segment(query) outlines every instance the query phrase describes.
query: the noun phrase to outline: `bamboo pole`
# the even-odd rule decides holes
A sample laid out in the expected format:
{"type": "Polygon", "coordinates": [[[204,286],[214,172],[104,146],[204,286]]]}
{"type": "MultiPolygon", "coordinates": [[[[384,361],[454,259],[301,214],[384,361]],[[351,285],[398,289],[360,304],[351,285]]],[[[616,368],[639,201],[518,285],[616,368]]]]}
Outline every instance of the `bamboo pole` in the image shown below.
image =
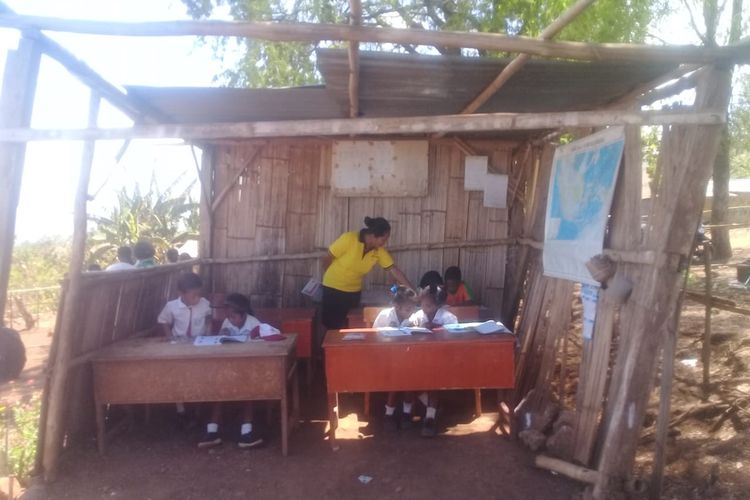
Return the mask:
{"type": "MultiPolygon", "coordinates": [[[[624,311],[628,316],[628,336],[622,336],[612,373],[601,437],[601,454],[597,466],[600,476],[591,494],[594,500],[610,498],[616,493],[623,479],[631,474],[646,407],[651,393],[658,349],[661,340],[656,332],[663,332],[663,326],[670,318],[671,310],[680,290],[679,273],[665,264],[656,264],[637,269],[633,277],[634,289],[624,311]]],[[[654,216],[649,222],[644,243],[659,253],[666,252],[685,255],[689,253],[701,212],[706,185],[718,147],[721,126],[696,126],[692,127],[672,127],[667,137],[670,168],[665,169],[664,178],[659,187],[653,212],[654,216]]],[[[727,70],[715,67],[703,74],[696,91],[695,108],[700,109],[727,106],[730,97],[726,83],[731,76],[727,70]]]]}
{"type": "Polygon", "coordinates": [[[702,383],[704,395],[707,395],[710,384],[711,333],[712,299],[712,295],[711,254],[710,247],[704,244],[703,253],[705,280],[705,310],[704,327],[701,356],[702,362],[702,383]]]}
{"type": "Polygon", "coordinates": [[[271,41],[294,42],[349,41],[482,49],[496,51],[523,53],[544,57],[586,60],[607,60],[678,63],[713,63],[720,61],[740,63],[750,59],[750,55],[744,46],[708,47],[688,45],[676,46],[652,46],[629,44],[600,44],[580,42],[554,42],[519,36],[510,36],[492,33],[439,31],[405,28],[386,28],[332,24],[248,22],[203,20],[197,21],[172,21],[137,23],[97,21],[14,15],[0,15],[0,26],[21,29],[31,29],[101,35],[134,36],[215,36],[244,37],[271,41]]]}
{"type": "Polygon", "coordinates": [[[594,470],[558,459],[543,455],[539,455],[535,457],[535,465],[537,467],[553,471],[575,480],[590,484],[595,484],[599,476],[598,472],[594,470]]]}
{"type": "MultiPolygon", "coordinates": [[[[37,42],[44,53],[57,61],[69,72],[87,86],[94,90],[116,107],[135,120],[148,122],[165,121],[163,116],[151,109],[144,103],[129,95],[110,83],[70,52],[59,44],[45,35],[37,28],[30,26],[19,27],[23,33],[24,37],[37,42]]],[[[18,17],[7,5],[0,1],[0,17],[18,17]]]]}
{"type": "MultiPolygon", "coordinates": [[[[348,91],[349,93],[349,118],[356,118],[360,115],[359,100],[359,82],[360,74],[359,51],[359,42],[355,41],[349,41],[348,53],[349,69],[348,91]]],[[[360,0],[350,0],[350,24],[353,26],[360,26],[362,10],[360,0]]]]}
{"type": "MultiPolygon", "coordinates": [[[[40,53],[38,45],[32,41],[22,39],[19,43],[17,50],[8,52],[2,86],[2,99],[0,103],[0,127],[24,127],[29,125],[39,71],[40,53]]],[[[0,175],[4,181],[0,185],[0,324],[3,324],[14,242],[16,215],[22,179],[26,148],[25,144],[14,144],[0,143],[0,175]]]]}
{"type": "Polygon", "coordinates": [[[0,129],[0,142],[20,142],[50,140],[103,140],[137,138],[182,138],[186,140],[204,140],[234,138],[245,138],[321,136],[409,134],[420,135],[438,132],[469,132],[519,130],[533,130],[566,127],[600,127],[612,125],[673,125],[677,124],[708,125],[724,124],[726,120],[726,110],[678,111],[661,111],[602,110],[593,111],[539,113],[492,113],[472,115],[444,115],[420,117],[397,117],[345,119],[316,119],[312,120],[193,124],[136,125],[130,128],[44,129],[12,128],[0,129]]]}
{"type": "MultiPolygon", "coordinates": [[[[514,75],[522,68],[531,57],[529,53],[522,53],[517,56],[499,73],[495,79],[472,100],[461,112],[461,114],[470,114],[475,112],[493,96],[514,75]]],[[[540,40],[550,40],[556,36],[562,29],[574,20],[596,0],[579,0],[564,12],[554,21],[544,29],[539,37],[540,40]]]]}
{"type": "Polygon", "coordinates": [[[244,175],[247,170],[255,161],[263,150],[264,146],[259,146],[255,151],[252,157],[245,164],[242,169],[239,170],[228,184],[215,196],[210,209],[212,214],[214,214],[224,199],[233,188],[242,175],[244,175]]]}
{"type": "MultiPolygon", "coordinates": [[[[80,306],[81,282],[85,253],[87,230],[87,207],[89,179],[94,155],[95,141],[87,141],[83,147],[81,164],[74,210],[74,228],[70,266],[68,274],[68,288],[65,297],[56,355],[53,366],[42,461],[45,480],[53,480],[56,475],[59,455],[63,444],[66,409],[66,385],[75,332],[75,319],[80,306]]],[[[88,124],[92,128],[97,125],[100,100],[100,96],[92,90],[89,103],[88,124]]]]}

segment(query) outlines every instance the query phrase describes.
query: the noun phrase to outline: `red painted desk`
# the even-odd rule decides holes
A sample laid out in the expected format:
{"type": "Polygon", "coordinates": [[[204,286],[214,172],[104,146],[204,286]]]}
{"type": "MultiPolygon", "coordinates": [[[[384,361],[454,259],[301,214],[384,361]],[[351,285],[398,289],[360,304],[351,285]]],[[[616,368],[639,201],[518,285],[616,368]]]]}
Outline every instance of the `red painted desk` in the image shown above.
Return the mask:
{"type": "Polygon", "coordinates": [[[292,414],[294,423],[298,415],[299,399],[295,354],[296,335],[289,335],[285,340],[271,342],[257,341],[209,346],[193,346],[191,339],[171,342],[167,337],[138,338],[116,343],[104,348],[92,358],[97,422],[97,435],[100,452],[104,453],[105,439],[105,407],[109,404],[139,404],[185,402],[279,400],[281,405],[282,454],[287,455],[289,431],[288,386],[292,385],[292,414]]]}
{"type": "Polygon", "coordinates": [[[476,333],[451,333],[441,330],[431,334],[417,334],[399,337],[386,337],[372,329],[356,331],[367,331],[363,340],[343,340],[344,336],[352,330],[332,330],[327,332],[324,342],[331,447],[336,448],[335,434],[338,423],[338,393],[401,391],[418,391],[485,388],[508,389],[514,387],[514,352],[515,338],[511,335],[480,335],[476,333]]]}

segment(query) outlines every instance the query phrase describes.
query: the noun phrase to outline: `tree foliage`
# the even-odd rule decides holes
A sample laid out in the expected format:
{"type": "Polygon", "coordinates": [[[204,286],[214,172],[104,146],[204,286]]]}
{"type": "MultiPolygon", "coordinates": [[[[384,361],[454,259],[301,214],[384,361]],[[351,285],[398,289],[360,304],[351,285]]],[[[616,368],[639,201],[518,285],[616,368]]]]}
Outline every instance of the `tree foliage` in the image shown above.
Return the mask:
{"type": "Polygon", "coordinates": [[[750,178],[750,79],[745,78],[741,82],[740,87],[736,91],[736,100],[730,110],[729,132],[730,142],[730,170],[732,178],[750,178]]]}
{"type": "MultiPolygon", "coordinates": [[[[383,27],[406,27],[433,30],[490,32],[512,35],[536,36],[568,7],[573,4],[575,0],[550,0],[543,2],[523,0],[394,0],[369,1],[362,2],[362,24],[383,27]]],[[[320,77],[315,66],[314,49],[321,44],[263,42],[244,38],[237,40],[245,52],[238,67],[226,71],[218,79],[230,86],[274,87],[319,83],[320,77]]],[[[639,42],[645,39],[649,22],[665,12],[665,0],[599,0],[590,7],[575,21],[561,32],[557,38],[567,40],[621,42],[639,42]]],[[[193,18],[208,18],[217,7],[228,7],[231,15],[235,20],[258,21],[329,23],[347,23],[349,15],[349,0],[182,0],[193,18]]],[[[424,47],[372,44],[364,44],[370,50],[393,50],[413,53],[431,50],[424,47]]],[[[460,54],[460,49],[437,47],[438,52],[445,54],[460,54]]],[[[217,42],[217,54],[221,57],[227,46],[226,40],[217,42]]]]}
{"type": "Polygon", "coordinates": [[[71,243],[69,239],[53,238],[48,238],[37,241],[19,243],[14,246],[9,283],[9,289],[14,290],[58,285],[68,268],[71,254],[71,243]]]}
{"type": "Polygon", "coordinates": [[[198,237],[199,218],[198,213],[198,204],[191,199],[190,194],[194,182],[177,195],[172,193],[174,184],[162,192],[153,178],[147,191],[143,192],[137,184],[131,194],[126,188],[122,188],[117,197],[117,204],[105,215],[94,215],[89,218],[95,223],[95,228],[90,234],[88,240],[89,254],[88,263],[109,263],[114,261],[117,247],[125,245],[131,246],[141,239],[149,239],[153,244],[157,253],[157,258],[162,258],[167,249],[181,245],[187,241],[198,237]]]}

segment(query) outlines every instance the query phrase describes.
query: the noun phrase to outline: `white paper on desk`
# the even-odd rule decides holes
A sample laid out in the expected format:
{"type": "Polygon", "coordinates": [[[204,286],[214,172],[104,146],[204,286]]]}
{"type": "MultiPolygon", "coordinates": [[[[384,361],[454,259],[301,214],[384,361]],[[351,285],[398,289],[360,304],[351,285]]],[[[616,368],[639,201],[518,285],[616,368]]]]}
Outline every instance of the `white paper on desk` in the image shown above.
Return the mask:
{"type": "Polygon", "coordinates": [[[505,327],[502,323],[498,321],[491,320],[482,323],[476,326],[475,329],[478,333],[482,334],[503,333],[510,333],[510,330],[505,327]]]}
{"type": "Polygon", "coordinates": [[[400,330],[404,332],[405,332],[405,334],[409,335],[413,333],[434,333],[430,329],[423,327],[419,327],[413,326],[415,327],[401,327],[400,330]]]}
{"type": "Polygon", "coordinates": [[[363,333],[346,333],[342,338],[342,340],[346,341],[355,340],[364,340],[365,338],[365,334],[363,333]]]}
{"type": "Polygon", "coordinates": [[[383,327],[375,329],[385,337],[394,337],[407,336],[411,335],[411,333],[401,328],[389,327],[383,327]]]}
{"type": "Polygon", "coordinates": [[[199,336],[195,338],[193,345],[198,346],[208,346],[219,345],[227,343],[245,343],[248,339],[248,335],[238,335],[232,336],[220,335],[215,336],[199,336]]]}
{"type": "Polygon", "coordinates": [[[582,284],[581,291],[581,297],[583,309],[583,337],[586,341],[592,339],[596,316],[598,297],[599,288],[600,287],[588,284],[582,284]]]}

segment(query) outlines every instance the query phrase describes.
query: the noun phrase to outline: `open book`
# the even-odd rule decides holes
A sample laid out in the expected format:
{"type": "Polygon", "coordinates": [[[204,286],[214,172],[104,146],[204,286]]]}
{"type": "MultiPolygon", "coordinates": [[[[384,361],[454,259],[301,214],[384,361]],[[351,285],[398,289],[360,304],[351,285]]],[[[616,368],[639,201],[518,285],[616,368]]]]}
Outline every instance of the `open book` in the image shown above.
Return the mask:
{"type": "Polygon", "coordinates": [[[444,325],[445,330],[456,333],[467,332],[476,332],[482,334],[504,333],[508,334],[512,332],[499,321],[489,320],[490,321],[481,322],[461,323],[444,325]]]}
{"type": "Polygon", "coordinates": [[[193,345],[198,346],[207,346],[223,344],[228,343],[243,343],[248,341],[248,335],[236,335],[232,336],[228,335],[216,335],[214,336],[199,336],[195,338],[193,345]]]}

